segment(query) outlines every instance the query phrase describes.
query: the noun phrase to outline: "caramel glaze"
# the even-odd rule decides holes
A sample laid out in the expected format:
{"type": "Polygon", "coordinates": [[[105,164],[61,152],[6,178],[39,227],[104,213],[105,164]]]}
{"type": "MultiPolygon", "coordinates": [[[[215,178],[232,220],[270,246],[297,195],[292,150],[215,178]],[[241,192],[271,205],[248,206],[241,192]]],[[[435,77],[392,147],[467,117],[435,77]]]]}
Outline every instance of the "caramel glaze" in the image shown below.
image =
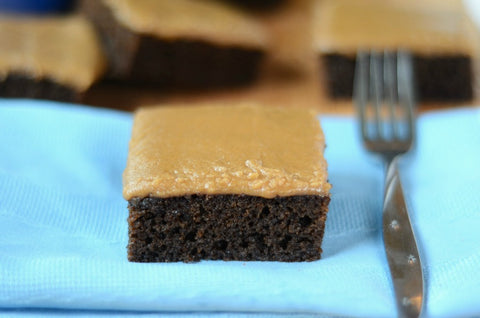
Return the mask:
{"type": "Polygon", "coordinates": [[[266,107],[245,104],[236,106],[230,105],[181,106],[144,108],[136,112],[126,168],[123,175],[124,187],[123,196],[128,200],[137,197],[171,197],[192,194],[243,194],[268,198],[279,196],[308,195],[317,195],[328,196],[331,185],[327,182],[327,164],[323,156],[325,140],[315,111],[306,109],[266,107]]]}
{"type": "Polygon", "coordinates": [[[392,0],[388,1],[380,0],[324,0],[317,2],[315,13],[314,46],[317,51],[324,53],[333,53],[338,52],[354,54],[358,49],[404,49],[423,54],[473,54],[471,21],[467,17],[459,1],[422,1],[392,0]]]}
{"type": "Polygon", "coordinates": [[[216,1],[176,0],[103,0],[105,4],[111,8],[114,15],[122,25],[139,33],[148,34],[165,39],[201,39],[221,45],[238,45],[247,47],[262,48],[267,45],[267,36],[262,26],[252,19],[234,8],[216,1]]]}

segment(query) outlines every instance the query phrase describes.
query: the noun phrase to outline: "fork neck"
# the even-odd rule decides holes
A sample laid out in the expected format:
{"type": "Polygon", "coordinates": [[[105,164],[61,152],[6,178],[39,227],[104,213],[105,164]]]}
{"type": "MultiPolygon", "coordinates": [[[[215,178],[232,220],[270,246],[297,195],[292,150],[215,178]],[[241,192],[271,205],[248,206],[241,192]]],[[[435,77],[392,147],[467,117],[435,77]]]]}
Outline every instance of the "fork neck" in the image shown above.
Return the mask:
{"type": "Polygon", "coordinates": [[[386,173],[385,174],[385,182],[386,186],[388,186],[394,178],[398,170],[397,168],[399,155],[386,155],[382,158],[384,159],[386,173]]]}
{"type": "Polygon", "coordinates": [[[396,163],[398,160],[399,155],[398,152],[385,152],[383,153],[382,154],[382,159],[385,164],[387,167],[392,164],[396,164],[396,163]]]}

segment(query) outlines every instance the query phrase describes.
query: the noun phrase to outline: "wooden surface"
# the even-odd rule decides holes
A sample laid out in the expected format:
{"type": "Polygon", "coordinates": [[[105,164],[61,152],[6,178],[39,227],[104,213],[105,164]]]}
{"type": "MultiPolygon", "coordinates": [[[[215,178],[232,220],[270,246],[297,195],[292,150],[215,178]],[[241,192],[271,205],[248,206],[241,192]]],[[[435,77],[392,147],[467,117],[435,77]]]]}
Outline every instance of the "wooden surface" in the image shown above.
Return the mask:
{"type": "MultiPolygon", "coordinates": [[[[312,23],[313,19],[312,0],[290,0],[282,7],[271,13],[253,13],[265,26],[271,35],[272,40],[269,55],[262,67],[259,79],[250,86],[236,89],[203,91],[180,91],[164,90],[156,88],[136,87],[108,82],[100,83],[91,88],[84,97],[83,103],[103,107],[132,111],[141,106],[145,106],[172,103],[227,103],[248,102],[274,106],[297,107],[309,107],[318,109],[323,114],[352,114],[354,109],[351,100],[332,100],[327,97],[324,90],[319,62],[312,49],[312,23]]],[[[442,103],[419,105],[419,111],[425,111],[436,109],[442,109],[463,105],[476,105],[476,100],[468,103],[443,104],[442,103]]]]}

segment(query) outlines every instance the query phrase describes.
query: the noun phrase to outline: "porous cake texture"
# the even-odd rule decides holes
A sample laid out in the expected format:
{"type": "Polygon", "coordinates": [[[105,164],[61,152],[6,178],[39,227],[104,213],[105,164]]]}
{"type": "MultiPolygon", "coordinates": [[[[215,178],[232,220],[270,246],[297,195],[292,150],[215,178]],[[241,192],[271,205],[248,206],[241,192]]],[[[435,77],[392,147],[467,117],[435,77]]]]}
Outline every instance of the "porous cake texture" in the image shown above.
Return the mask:
{"type": "Polygon", "coordinates": [[[129,203],[129,231],[128,260],[140,262],[160,262],[212,260],[234,260],[309,261],[319,259],[322,251],[321,246],[330,196],[330,185],[327,181],[327,165],[323,155],[325,140],[316,114],[313,110],[264,107],[245,105],[166,106],[141,109],[136,113],[124,177],[124,197],[129,203]]]}

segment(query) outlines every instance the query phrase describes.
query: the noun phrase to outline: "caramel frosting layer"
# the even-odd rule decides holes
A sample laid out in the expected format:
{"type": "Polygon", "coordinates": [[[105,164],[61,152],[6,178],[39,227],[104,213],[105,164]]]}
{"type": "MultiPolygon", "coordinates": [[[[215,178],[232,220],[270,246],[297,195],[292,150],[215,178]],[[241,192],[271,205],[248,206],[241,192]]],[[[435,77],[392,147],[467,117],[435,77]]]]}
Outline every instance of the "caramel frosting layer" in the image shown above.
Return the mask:
{"type": "Polygon", "coordinates": [[[227,5],[217,1],[199,0],[103,0],[112,10],[118,21],[128,28],[140,33],[147,34],[168,39],[201,39],[222,45],[238,45],[259,48],[265,47],[267,40],[266,32],[256,21],[227,5]]]}
{"type": "Polygon", "coordinates": [[[123,177],[124,187],[123,192],[124,198],[128,200],[135,197],[169,197],[193,194],[243,194],[271,198],[277,196],[308,195],[328,195],[331,186],[327,181],[327,164],[323,156],[325,140],[315,111],[306,109],[266,107],[245,104],[241,105],[168,106],[139,109],[135,115],[126,168],[123,177]]]}
{"type": "Polygon", "coordinates": [[[6,77],[10,72],[23,73],[38,79],[47,78],[72,86],[81,92],[87,89],[102,73],[105,67],[105,60],[95,33],[93,29],[85,19],[79,16],[57,17],[29,17],[1,16],[0,21],[0,79],[6,77]]]}
{"type": "Polygon", "coordinates": [[[421,1],[393,0],[389,1],[379,0],[324,0],[317,2],[315,14],[314,41],[315,50],[325,53],[346,52],[354,53],[359,49],[405,49],[420,53],[456,53],[473,54],[471,22],[467,17],[459,1],[421,1]]]}

